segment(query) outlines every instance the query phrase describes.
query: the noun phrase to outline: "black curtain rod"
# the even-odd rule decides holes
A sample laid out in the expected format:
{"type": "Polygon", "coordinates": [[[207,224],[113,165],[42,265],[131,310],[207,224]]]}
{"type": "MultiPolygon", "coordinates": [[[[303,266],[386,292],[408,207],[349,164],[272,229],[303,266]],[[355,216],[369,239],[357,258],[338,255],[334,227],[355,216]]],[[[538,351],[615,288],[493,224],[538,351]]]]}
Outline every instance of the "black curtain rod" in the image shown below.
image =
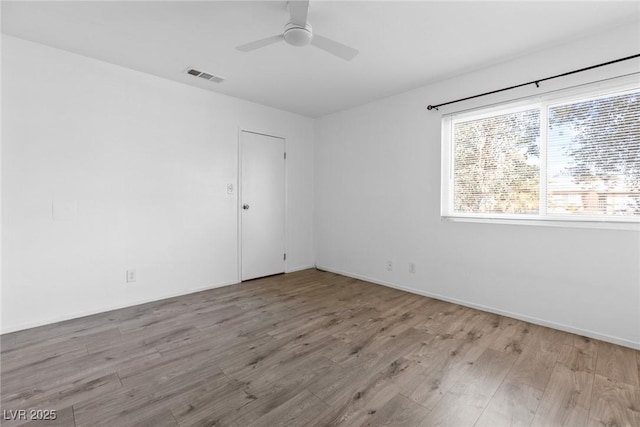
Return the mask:
{"type": "Polygon", "coordinates": [[[435,105],[428,105],[427,107],[428,111],[433,109],[438,110],[439,107],[472,99],[496,93],[514,89],[533,84],[539,87],[539,83],[545,81],[577,73],[612,64],[640,57],[640,54],[636,54],[630,56],[606,62],[575,70],[552,76],[516,85],[479,94],[435,105]]]}

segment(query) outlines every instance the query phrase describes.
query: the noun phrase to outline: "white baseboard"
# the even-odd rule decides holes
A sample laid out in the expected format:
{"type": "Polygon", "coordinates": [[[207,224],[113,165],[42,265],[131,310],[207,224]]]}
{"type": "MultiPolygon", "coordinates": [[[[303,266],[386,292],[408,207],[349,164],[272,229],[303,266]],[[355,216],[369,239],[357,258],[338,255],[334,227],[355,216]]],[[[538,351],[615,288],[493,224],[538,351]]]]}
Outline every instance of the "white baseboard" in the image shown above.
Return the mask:
{"type": "Polygon", "coordinates": [[[313,265],[300,266],[292,267],[288,267],[285,271],[285,273],[291,273],[308,269],[312,269],[315,268],[315,265],[311,264],[313,265]]]}
{"type": "Polygon", "coordinates": [[[383,281],[374,278],[321,266],[316,266],[317,269],[365,281],[432,298],[500,315],[559,330],[583,336],[616,344],[638,350],[640,350],[640,343],[617,337],[575,327],[522,314],[512,312],[463,300],[412,288],[383,281]]]}
{"type": "Polygon", "coordinates": [[[237,284],[239,282],[235,281],[233,282],[225,282],[185,291],[168,294],[152,298],[143,299],[120,305],[107,306],[95,309],[77,312],[43,320],[13,325],[7,328],[2,328],[0,334],[6,334],[32,328],[88,316],[143,304],[160,301],[166,299],[187,295],[208,290],[237,284]]]}

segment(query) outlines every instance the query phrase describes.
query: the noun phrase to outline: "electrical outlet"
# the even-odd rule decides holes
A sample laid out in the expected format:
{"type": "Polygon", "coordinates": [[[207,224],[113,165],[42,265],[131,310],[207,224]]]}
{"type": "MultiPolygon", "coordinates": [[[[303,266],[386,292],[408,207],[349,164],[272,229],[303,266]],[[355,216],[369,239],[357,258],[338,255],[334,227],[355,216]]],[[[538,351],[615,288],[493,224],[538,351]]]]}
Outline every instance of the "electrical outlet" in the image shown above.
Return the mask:
{"type": "Polygon", "coordinates": [[[126,275],[126,282],[129,283],[136,282],[136,270],[127,270],[126,275]]]}
{"type": "Polygon", "coordinates": [[[409,262],[409,273],[414,274],[415,274],[415,270],[416,268],[415,263],[411,262],[409,262]]]}
{"type": "Polygon", "coordinates": [[[386,270],[388,271],[392,271],[393,269],[393,262],[391,261],[387,261],[386,264],[386,270]]]}

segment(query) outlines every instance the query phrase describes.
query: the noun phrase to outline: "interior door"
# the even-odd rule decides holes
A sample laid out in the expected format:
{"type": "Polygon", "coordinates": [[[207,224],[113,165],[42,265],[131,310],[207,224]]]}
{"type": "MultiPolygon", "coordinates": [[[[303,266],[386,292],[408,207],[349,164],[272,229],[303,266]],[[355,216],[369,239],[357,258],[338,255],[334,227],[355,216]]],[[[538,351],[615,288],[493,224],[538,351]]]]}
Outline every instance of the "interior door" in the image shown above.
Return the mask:
{"type": "Polygon", "coordinates": [[[241,163],[240,167],[241,181],[241,281],[284,272],[285,236],[285,174],[284,139],[276,137],[241,131],[241,163]]]}

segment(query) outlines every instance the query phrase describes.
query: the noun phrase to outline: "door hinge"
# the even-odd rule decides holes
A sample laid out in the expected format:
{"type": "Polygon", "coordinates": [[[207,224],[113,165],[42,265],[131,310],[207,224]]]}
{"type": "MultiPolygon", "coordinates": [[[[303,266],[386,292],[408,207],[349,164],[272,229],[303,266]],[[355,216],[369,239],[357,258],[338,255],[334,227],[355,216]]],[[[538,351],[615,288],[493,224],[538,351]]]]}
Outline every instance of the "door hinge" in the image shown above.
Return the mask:
{"type": "Polygon", "coordinates": [[[286,262],[286,253],[284,253],[284,256],[283,258],[286,262]]]}
{"type": "Polygon", "coordinates": [[[284,152],[284,157],[285,161],[287,157],[287,153],[285,152],[284,152]]]}

